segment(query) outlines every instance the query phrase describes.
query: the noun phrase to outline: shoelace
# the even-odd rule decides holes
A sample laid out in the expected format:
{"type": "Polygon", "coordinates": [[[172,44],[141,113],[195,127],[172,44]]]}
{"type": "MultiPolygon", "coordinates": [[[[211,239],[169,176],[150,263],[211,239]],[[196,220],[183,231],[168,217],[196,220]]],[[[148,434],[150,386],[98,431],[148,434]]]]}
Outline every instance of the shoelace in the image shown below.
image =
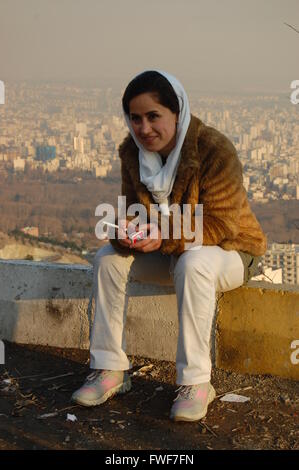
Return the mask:
{"type": "Polygon", "coordinates": [[[187,386],[183,385],[179,387],[175,392],[179,392],[177,396],[174,400],[174,402],[178,400],[180,398],[185,399],[189,399],[193,398],[194,394],[196,390],[196,386],[192,385],[187,386]]]}
{"type": "Polygon", "coordinates": [[[90,374],[87,376],[86,381],[89,382],[90,382],[96,379],[101,375],[105,376],[108,371],[96,370],[94,371],[90,374]]]}

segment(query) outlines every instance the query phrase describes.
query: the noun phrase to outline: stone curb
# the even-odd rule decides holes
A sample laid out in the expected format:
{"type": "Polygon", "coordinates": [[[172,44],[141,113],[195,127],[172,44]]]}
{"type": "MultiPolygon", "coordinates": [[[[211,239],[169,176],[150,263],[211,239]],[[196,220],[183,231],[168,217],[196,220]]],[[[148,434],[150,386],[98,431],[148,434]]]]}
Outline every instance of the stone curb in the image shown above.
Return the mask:
{"type": "MultiPolygon", "coordinates": [[[[0,260],[0,338],[21,344],[36,344],[57,347],[89,349],[89,327],[93,309],[89,308],[92,291],[92,266],[55,264],[27,261],[0,260]]],[[[219,295],[215,320],[215,332],[211,339],[211,354],[214,365],[227,370],[244,373],[269,374],[294,379],[299,379],[299,292],[295,286],[250,281],[247,285],[229,292],[219,295]]],[[[174,287],[143,284],[135,282],[128,285],[129,293],[126,328],[127,354],[138,355],[155,359],[175,361],[178,329],[177,306],[174,287]]]]}

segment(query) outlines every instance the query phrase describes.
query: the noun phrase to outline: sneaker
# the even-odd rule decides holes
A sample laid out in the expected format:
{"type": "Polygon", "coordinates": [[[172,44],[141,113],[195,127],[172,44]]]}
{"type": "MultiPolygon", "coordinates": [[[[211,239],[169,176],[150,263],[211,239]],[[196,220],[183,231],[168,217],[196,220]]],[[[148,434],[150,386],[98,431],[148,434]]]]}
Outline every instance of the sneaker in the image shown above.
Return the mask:
{"type": "Polygon", "coordinates": [[[131,389],[131,379],[126,371],[96,370],[87,377],[86,381],[82,387],[73,393],[71,399],[72,401],[85,406],[94,406],[102,404],[109,398],[115,395],[115,394],[124,393],[131,389]]]}
{"type": "Polygon", "coordinates": [[[176,421],[196,421],[202,419],[206,415],[208,406],[214,399],[216,395],[214,387],[209,382],[204,384],[194,385],[184,385],[179,387],[176,391],[179,391],[178,395],[175,399],[171,411],[170,418],[176,421]]]}

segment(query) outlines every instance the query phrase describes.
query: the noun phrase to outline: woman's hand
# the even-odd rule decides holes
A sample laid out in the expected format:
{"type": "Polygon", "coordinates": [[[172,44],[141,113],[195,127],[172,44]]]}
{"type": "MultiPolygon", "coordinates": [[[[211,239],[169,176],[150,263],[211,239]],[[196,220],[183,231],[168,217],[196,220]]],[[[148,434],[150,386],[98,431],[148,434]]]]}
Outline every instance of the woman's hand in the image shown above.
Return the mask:
{"type": "Polygon", "coordinates": [[[158,250],[161,246],[162,242],[161,233],[157,225],[148,223],[150,224],[141,225],[138,227],[138,231],[143,230],[147,232],[147,238],[130,244],[130,248],[137,251],[141,252],[146,253],[158,250]]]}
{"type": "Polygon", "coordinates": [[[117,232],[117,236],[119,244],[124,247],[141,252],[145,253],[155,251],[160,249],[162,243],[161,232],[156,224],[148,224],[136,226],[136,231],[144,230],[147,234],[147,238],[141,240],[134,243],[129,238],[127,229],[130,222],[127,220],[120,223],[120,228],[117,232]]]}

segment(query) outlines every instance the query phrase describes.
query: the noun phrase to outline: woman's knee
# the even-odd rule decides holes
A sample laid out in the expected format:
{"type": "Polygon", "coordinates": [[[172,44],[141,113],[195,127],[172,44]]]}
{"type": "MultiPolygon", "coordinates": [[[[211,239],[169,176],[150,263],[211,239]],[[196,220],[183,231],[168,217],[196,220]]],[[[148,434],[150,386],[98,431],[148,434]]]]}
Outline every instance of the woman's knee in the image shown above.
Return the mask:
{"type": "Polygon", "coordinates": [[[130,269],[130,263],[128,259],[116,251],[111,244],[108,244],[98,250],[94,258],[93,269],[94,267],[94,275],[98,274],[101,269],[101,273],[106,273],[113,272],[115,275],[127,276],[128,272],[130,269]]]}
{"type": "Polygon", "coordinates": [[[102,266],[107,264],[108,266],[111,262],[112,257],[117,256],[117,253],[110,243],[108,243],[99,249],[96,253],[94,257],[93,264],[94,270],[98,270],[100,265],[102,266]]]}
{"type": "Polygon", "coordinates": [[[181,276],[186,277],[195,277],[195,276],[207,278],[213,282],[215,282],[215,274],[211,266],[204,257],[201,257],[197,254],[195,255],[194,251],[187,251],[182,254],[179,258],[175,266],[174,271],[174,279],[181,276]]]}

